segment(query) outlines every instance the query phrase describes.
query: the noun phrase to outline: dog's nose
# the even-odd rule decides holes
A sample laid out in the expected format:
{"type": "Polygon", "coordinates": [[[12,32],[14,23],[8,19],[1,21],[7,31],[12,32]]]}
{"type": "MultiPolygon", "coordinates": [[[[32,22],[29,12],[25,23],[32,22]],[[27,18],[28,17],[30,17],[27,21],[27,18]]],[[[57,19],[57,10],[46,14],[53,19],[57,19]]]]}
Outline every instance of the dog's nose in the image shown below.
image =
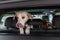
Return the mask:
{"type": "Polygon", "coordinates": [[[21,23],[17,23],[17,26],[18,28],[22,28],[23,26],[21,23]]]}

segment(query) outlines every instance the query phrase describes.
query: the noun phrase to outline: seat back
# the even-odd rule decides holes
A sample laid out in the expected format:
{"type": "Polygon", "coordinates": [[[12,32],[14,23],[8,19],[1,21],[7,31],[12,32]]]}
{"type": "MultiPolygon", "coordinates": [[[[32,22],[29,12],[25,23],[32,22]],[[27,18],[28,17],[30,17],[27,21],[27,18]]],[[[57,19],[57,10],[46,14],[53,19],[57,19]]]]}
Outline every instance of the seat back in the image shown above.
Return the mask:
{"type": "Polygon", "coordinates": [[[5,26],[10,27],[16,27],[17,20],[13,20],[13,17],[8,17],[5,22],[5,26]]]}

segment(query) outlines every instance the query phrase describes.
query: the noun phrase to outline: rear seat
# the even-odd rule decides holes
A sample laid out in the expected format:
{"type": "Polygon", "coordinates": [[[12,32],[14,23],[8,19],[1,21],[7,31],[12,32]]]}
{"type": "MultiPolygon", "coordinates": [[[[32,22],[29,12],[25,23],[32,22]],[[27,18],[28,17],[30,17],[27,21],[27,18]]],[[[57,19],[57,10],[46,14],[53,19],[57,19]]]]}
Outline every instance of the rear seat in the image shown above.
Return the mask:
{"type": "MultiPolygon", "coordinates": [[[[15,20],[13,20],[13,17],[8,17],[10,18],[7,18],[5,22],[5,26],[8,28],[6,29],[11,28],[16,28],[17,19],[15,20]]],[[[36,25],[34,26],[38,25],[37,26],[42,24],[43,21],[39,19],[33,19],[33,21],[29,20],[26,22],[30,25],[36,25]]],[[[39,27],[38,26],[38,28],[39,28],[39,27]]]]}

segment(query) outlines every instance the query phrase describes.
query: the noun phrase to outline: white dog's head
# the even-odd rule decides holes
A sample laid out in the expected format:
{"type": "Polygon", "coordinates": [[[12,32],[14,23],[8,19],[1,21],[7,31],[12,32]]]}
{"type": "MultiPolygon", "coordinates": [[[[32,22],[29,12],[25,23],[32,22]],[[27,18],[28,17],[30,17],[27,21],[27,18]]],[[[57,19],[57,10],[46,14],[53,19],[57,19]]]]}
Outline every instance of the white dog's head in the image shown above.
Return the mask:
{"type": "Polygon", "coordinates": [[[17,17],[18,21],[17,23],[19,27],[21,27],[25,26],[25,24],[28,20],[29,19],[33,20],[31,19],[33,19],[32,15],[25,11],[21,11],[17,12],[14,13],[16,13],[15,16],[17,17]]]}

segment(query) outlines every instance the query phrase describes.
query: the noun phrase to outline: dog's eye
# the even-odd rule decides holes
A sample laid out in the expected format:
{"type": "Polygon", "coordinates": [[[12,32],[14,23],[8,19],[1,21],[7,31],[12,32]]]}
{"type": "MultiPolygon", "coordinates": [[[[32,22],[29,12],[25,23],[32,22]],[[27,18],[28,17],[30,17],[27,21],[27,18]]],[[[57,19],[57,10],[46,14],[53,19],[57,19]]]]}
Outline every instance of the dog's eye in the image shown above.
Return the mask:
{"type": "Polygon", "coordinates": [[[22,17],[23,20],[25,17],[22,17]]]}

